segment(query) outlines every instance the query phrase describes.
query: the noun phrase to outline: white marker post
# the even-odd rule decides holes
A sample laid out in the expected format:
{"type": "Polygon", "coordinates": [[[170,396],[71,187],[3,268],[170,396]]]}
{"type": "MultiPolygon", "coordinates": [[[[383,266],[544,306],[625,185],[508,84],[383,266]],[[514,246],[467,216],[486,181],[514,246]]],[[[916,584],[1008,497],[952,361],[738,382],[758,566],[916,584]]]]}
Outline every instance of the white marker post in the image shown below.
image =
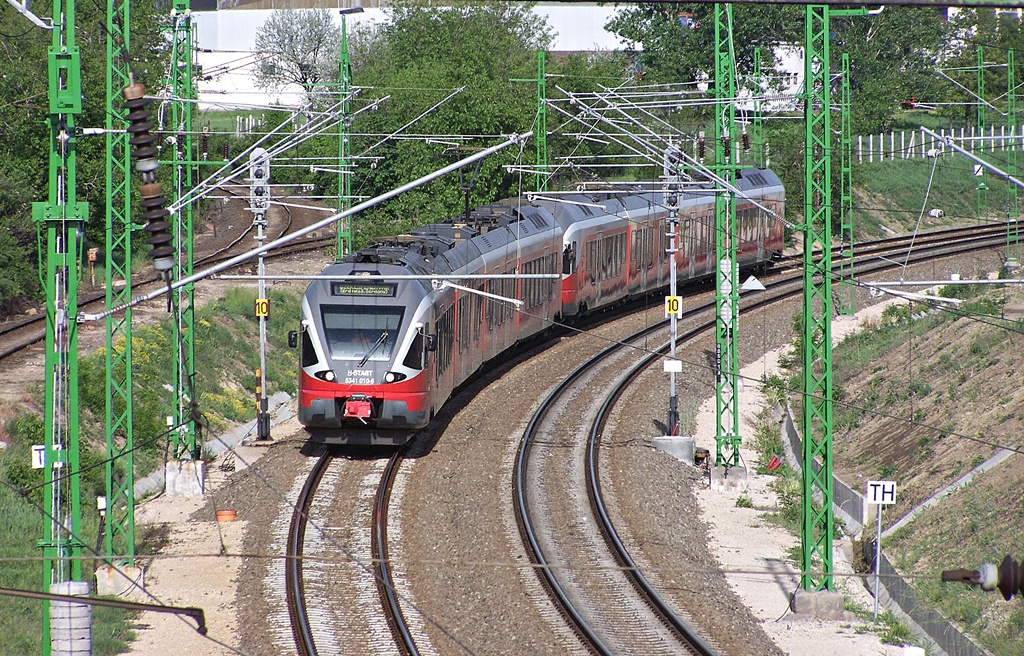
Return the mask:
{"type": "Polygon", "coordinates": [[[882,505],[888,505],[896,503],[896,481],[868,481],[866,485],[866,502],[878,505],[875,555],[874,612],[874,621],[877,622],[878,610],[879,580],[881,523],[882,505]]]}

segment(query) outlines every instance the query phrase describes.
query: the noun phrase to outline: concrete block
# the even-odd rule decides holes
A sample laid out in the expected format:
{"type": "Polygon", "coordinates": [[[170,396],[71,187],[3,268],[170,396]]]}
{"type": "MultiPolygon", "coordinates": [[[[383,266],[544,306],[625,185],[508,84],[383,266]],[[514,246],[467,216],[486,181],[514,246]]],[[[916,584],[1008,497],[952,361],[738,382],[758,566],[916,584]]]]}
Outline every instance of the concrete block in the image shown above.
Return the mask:
{"type": "Polygon", "coordinates": [[[902,647],[902,656],[926,656],[926,650],[922,647],[914,645],[905,645],[905,643],[902,647]]]}
{"type": "Polygon", "coordinates": [[[744,491],[748,490],[748,475],[746,467],[735,467],[713,466],[711,470],[711,488],[721,491],[729,490],[744,491]]]}
{"type": "Polygon", "coordinates": [[[686,463],[692,465],[694,456],[694,438],[689,436],[660,436],[652,438],[652,445],[653,447],[674,457],[678,460],[686,463]]]}
{"type": "Polygon", "coordinates": [[[844,618],[844,599],[842,593],[824,590],[820,591],[807,591],[799,588],[793,595],[791,599],[791,609],[794,613],[806,615],[819,619],[839,620],[844,618]]]}
{"type": "MultiPolygon", "coordinates": [[[[53,656],[69,656],[81,654],[90,654],[92,649],[91,634],[91,605],[71,602],[52,601],[50,605],[50,649],[53,656]]],[[[81,580],[51,584],[49,591],[53,594],[87,596],[90,591],[90,584],[81,580]]]]}
{"type": "Polygon", "coordinates": [[[190,497],[203,496],[205,487],[205,462],[192,460],[169,461],[165,467],[166,493],[168,497],[190,497]]]}
{"type": "Polygon", "coordinates": [[[143,592],[144,584],[144,571],[141,566],[119,565],[117,567],[105,566],[98,568],[96,572],[96,584],[97,594],[101,596],[116,596],[124,598],[139,599],[145,596],[143,592]]]}

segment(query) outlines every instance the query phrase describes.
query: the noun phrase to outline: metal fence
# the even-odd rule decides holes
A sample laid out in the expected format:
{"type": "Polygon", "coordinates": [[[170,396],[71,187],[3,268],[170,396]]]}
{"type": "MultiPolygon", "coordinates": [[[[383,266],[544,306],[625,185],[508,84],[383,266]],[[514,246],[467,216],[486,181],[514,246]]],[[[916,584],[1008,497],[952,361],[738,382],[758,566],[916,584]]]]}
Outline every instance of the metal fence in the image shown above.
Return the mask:
{"type": "MultiPolygon", "coordinates": [[[[949,656],[987,656],[987,652],[972,641],[934,609],[920,605],[912,588],[898,573],[883,553],[878,571],[883,584],[880,596],[885,595],[904,613],[908,616],[949,656]]],[[[862,496],[833,475],[833,509],[852,533],[856,534],[874,518],[874,510],[868,518],[869,507],[862,496]]],[[[791,411],[787,406],[781,431],[781,435],[789,464],[799,471],[801,462],[802,444],[800,435],[793,421],[791,411]]],[[[863,542],[871,547],[864,550],[868,561],[873,564],[874,556],[874,538],[863,542]]],[[[820,464],[816,460],[813,465],[816,473],[820,471],[820,464]]]]}
{"type": "Polygon", "coordinates": [[[943,129],[938,131],[943,140],[937,140],[920,130],[899,131],[859,136],[855,137],[856,144],[853,154],[858,164],[927,157],[929,151],[934,149],[942,154],[948,149],[943,141],[948,137],[954,138],[961,147],[974,153],[992,152],[1021,149],[1022,145],[1020,129],[1015,137],[1013,131],[1006,126],[990,126],[981,132],[974,126],[968,128],[943,129]]]}

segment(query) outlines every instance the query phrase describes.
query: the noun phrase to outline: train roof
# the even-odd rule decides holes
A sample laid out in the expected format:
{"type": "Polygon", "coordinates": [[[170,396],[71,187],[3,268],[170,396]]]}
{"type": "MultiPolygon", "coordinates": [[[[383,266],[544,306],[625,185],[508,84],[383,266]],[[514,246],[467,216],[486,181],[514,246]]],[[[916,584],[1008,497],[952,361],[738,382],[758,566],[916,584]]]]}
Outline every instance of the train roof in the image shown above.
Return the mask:
{"type": "MultiPolygon", "coordinates": [[[[376,239],[368,246],[345,257],[344,262],[356,264],[391,264],[408,267],[415,272],[445,274],[468,266],[471,262],[492,252],[509,247],[516,242],[560,228],[564,231],[570,224],[608,215],[620,215],[624,212],[664,206],[664,193],[659,190],[652,190],[650,184],[637,184],[625,189],[619,184],[615,190],[594,190],[561,196],[558,201],[546,199],[530,200],[523,195],[476,207],[442,222],[423,225],[404,235],[376,239]]],[[[770,170],[749,168],[740,170],[735,185],[741,191],[758,188],[782,186],[780,179],[770,170]]],[[[689,189],[683,197],[703,197],[712,192],[710,182],[705,189],[689,189]]]]}

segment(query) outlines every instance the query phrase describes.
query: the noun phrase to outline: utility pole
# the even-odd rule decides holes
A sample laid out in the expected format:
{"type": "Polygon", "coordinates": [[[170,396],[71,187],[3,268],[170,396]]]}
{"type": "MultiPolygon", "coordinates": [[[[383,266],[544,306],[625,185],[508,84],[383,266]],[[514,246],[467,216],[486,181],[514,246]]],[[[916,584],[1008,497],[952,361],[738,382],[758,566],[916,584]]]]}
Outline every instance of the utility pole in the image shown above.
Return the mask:
{"type": "MultiPolygon", "coordinates": [[[[977,130],[977,135],[981,140],[972,142],[971,151],[978,152],[973,144],[981,143],[980,153],[984,153],[984,134],[986,126],[986,113],[984,97],[984,71],[983,48],[980,44],[977,48],[977,112],[976,116],[977,130]]],[[[975,171],[978,179],[976,187],[977,205],[977,222],[980,226],[987,218],[987,186],[985,182],[984,167],[976,166],[975,171]]]]}
{"type": "Polygon", "coordinates": [[[841,228],[840,247],[839,305],[838,310],[840,314],[851,315],[855,313],[854,259],[852,175],[852,136],[850,66],[849,53],[842,53],[840,110],[841,114],[840,145],[841,162],[840,171],[840,224],[841,228]]]}
{"type": "MultiPolygon", "coordinates": [[[[197,163],[192,145],[192,101],[196,96],[193,76],[194,56],[190,0],[173,0],[170,75],[167,85],[171,95],[169,127],[160,127],[175,136],[170,163],[174,173],[174,200],[178,200],[193,187],[193,173],[197,163]]],[[[174,332],[174,391],[175,399],[173,423],[180,428],[173,433],[173,460],[199,462],[201,455],[201,445],[197,439],[195,423],[192,418],[195,370],[194,285],[190,284],[178,289],[174,294],[173,304],[176,308],[174,332]]],[[[188,203],[175,214],[175,242],[177,246],[177,279],[187,278],[193,273],[193,203],[188,203]]]]}
{"type": "Polygon", "coordinates": [[[670,378],[669,407],[667,417],[667,435],[676,435],[679,421],[678,401],[676,383],[676,373],[681,372],[681,364],[676,358],[677,322],[682,310],[681,301],[677,294],[677,263],[678,241],[680,178],[679,167],[683,161],[675,146],[670,145],[665,151],[663,158],[663,169],[665,205],[669,212],[668,225],[669,248],[667,250],[670,262],[669,296],[666,300],[666,314],[670,320],[670,357],[666,365],[670,378]]]}
{"type": "Polygon", "coordinates": [[[548,168],[547,131],[546,127],[547,121],[546,70],[546,51],[538,51],[538,60],[537,77],[533,79],[512,78],[509,82],[518,82],[535,83],[537,87],[537,125],[535,130],[536,134],[536,161],[535,190],[539,192],[547,191],[548,185],[548,178],[547,174],[548,168]]]}
{"type": "MultiPolygon", "coordinates": [[[[349,131],[351,119],[351,92],[352,74],[347,41],[347,15],[364,12],[362,7],[352,7],[338,10],[341,16],[341,44],[339,66],[340,115],[338,124],[339,154],[338,189],[338,211],[343,212],[351,206],[351,179],[352,175],[351,146],[349,131]]],[[[336,232],[336,261],[340,261],[353,250],[352,218],[343,218],[338,220],[336,232]]]]}
{"type": "MultiPolygon", "coordinates": [[[[269,302],[266,296],[265,275],[265,255],[262,251],[258,256],[258,297],[255,303],[255,311],[259,324],[260,368],[256,375],[259,379],[257,423],[257,440],[270,440],[270,419],[268,407],[266,376],[266,345],[267,341],[266,322],[269,315],[269,302]]],[[[257,228],[258,247],[262,248],[265,239],[266,219],[270,198],[270,158],[267,150],[263,148],[255,148],[250,154],[249,162],[250,196],[250,209],[255,215],[254,223],[257,228]]]]}
{"type": "Polygon", "coordinates": [[[131,265],[132,261],[131,180],[131,164],[128,128],[121,90],[133,83],[127,57],[130,39],[130,2],[107,0],[106,130],[106,192],[107,198],[105,256],[106,284],[106,308],[127,307],[122,315],[112,314],[106,318],[106,466],[106,512],[104,525],[104,555],[111,559],[115,554],[125,557],[127,567],[135,566],[134,515],[134,454],[131,328],[132,308],[127,306],[132,296],[131,265]]]}
{"type": "MultiPolygon", "coordinates": [[[[33,203],[33,219],[46,227],[46,333],[43,472],[45,497],[49,500],[42,541],[38,542],[43,551],[43,592],[88,592],[88,584],[82,577],[81,507],[80,488],[77,303],[80,258],[79,236],[88,217],[88,204],[77,201],[76,116],[82,112],[82,96],[80,50],[75,41],[75,0],[53,0],[52,44],[48,51],[49,165],[48,201],[33,203]]],[[[43,602],[42,649],[44,656],[51,654],[50,603],[43,602]]]]}
{"type": "MultiPolygon", "coordinates": [[[[719,191],[716,195],[715,227],[716,295],[716,411],[716,466],[739,466],[739,443],[740,445],[738,399],[738,320],[739,298],[735,200],[731,192],[719,191]]],[[[715,4],[715,105],[714,136],[715,163],[712,168],[719,177],[734,186],[738,166],[734,148],[736,84],[732,34],[732,4],[715,4]]]]}
{"type": "MultiPolygon", "coordinates": [[[[1011,144],[1006,153],[1008,172],[1011,177],[1017,177],[1016,167],[1019,133],[1017,119],[1015,81],[1014,50],[1010,49],[1007,54],[1007,116],[1011,137],[1011,144]]],[[[1019,215],[1018,196],[1018,188],[1012,184],[1007,186],[1008,190],[1006,265],[1012,267],[1019,266],[1020,260],[1018,220],[1019,215]]]]}
{"type": "Polygon", "coordinates": [[[801,586],[805,591],[832,590],[834,518],[832,508],[832,339],[831,332],[832,300],[831,223],[832,219],[831,166],[830,9],[829,5],[808,5],[805,10],[804,112],[805,128],[805,176],[803,248],[803,330],[802,463],[803,490],[801,586]],[[819,507],[814,504],[814,492],[820,492],[819,507]],[[824,572],[819,576],[812,572],[818,566],[824,572]],[[813,255],[816,243],[820,248],[818,258],[813,255]],[[815,472],[815,458],[822,466],[815,472]]]}
{"type": "Polygon", "coordinates": [[[763,122],[763,99],[764,89],[762,77],[762,70],[761,49],[758,45],[754,50],[753,66],[754,70],[753,76],[756,85],[752,92],[754,96],[754,103],[753,118],[751,128],[751,139],[753,143],[753,161],[755,166],[759,168],[766,168],[766,159],[764,151],[763,122]]]}

